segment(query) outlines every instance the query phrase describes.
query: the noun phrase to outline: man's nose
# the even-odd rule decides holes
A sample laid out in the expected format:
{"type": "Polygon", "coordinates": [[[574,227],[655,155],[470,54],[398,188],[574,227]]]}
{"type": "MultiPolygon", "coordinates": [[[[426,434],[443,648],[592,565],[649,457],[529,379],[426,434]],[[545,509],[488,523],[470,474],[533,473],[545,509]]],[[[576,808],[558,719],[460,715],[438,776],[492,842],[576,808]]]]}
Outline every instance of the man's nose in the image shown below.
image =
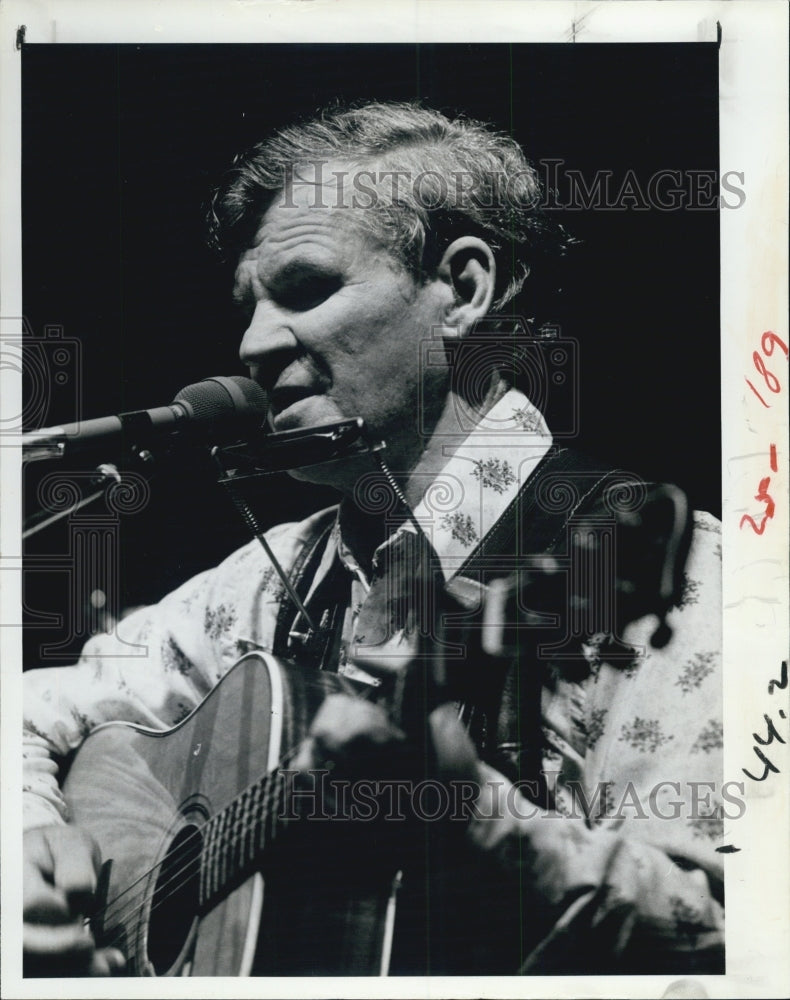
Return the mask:
{"type": "Polygon", "coordinates": [[[299,350],[298,341],[292,329],[269,303],[259,303],[256,307],[250,322],[240,344],[239,355],[243,364],[254,370],[264,369],[275,374],[299,350]]]}

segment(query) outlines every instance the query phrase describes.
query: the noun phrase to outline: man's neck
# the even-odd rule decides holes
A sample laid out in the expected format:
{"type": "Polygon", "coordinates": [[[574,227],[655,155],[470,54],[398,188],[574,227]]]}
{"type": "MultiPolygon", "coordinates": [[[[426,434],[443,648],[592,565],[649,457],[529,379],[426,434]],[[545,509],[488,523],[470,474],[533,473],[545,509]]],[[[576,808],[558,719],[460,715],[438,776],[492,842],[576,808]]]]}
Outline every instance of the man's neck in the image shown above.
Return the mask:
{"type": "Polygon", "coordinates": [[[492,382],[483,400],[472,404],[453,391],[448,394],[445,404],[429,441],[408,476],[400,485],[412,510],[419,504],[429,483],[441,472],[449,460],[467,439],[474,426],[508,392],[509,386],[503,379],[496,377],[492,382]]]}
{"type": "MultiPolygon", "coordinates": [[[[495,378],[483,400],[473,404],[451,391],[448,395],[429,441],[407,474],[400,473],[395,469],[391,470],[412,511],[419,505],[428,487],[442,471],[452,457],[468,438],[475,426],[506,393],[510,387],[503,379],[495,378]]],[[[369,572],[371,555],[393,530],[400,517],[389,507],[386,518],[366,510],[355,489],[344,491],[346,495],[341,507],[341,527],[344,537],[365,571],[369,572]]],[[[386,487],[383,475],[381,486],[386,487]]],[[[369,468],[365,476],[371,475],[369,468]]]]}

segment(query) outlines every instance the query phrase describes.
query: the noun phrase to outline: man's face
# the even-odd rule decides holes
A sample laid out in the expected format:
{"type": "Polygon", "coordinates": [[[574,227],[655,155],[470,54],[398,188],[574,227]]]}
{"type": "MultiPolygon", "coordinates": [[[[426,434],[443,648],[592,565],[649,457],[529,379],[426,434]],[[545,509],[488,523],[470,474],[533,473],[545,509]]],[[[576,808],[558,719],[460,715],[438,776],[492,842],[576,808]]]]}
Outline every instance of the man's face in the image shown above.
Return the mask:
{"type": "MultiPolygon", "coordinates": [[[[361,207],[323,208],[311,188],[296,191],[289,205],[278,198],[264,214],[253,246],[239,257],[233,297],[249,312],[249,325],[242,340],[240,356],[254,378],[271,393],[270,424],[277,431],[314,426],[360,416],[375,436],[387,441],[387,460],[394,472],[409,471],[423,450],[418,407],[428,401],[421,425],[433,426],[448,392],[447,371],[433,367],[421,373],[420,345],[441,321],[443,306],[453,299],[450,287],[438,279],[418,285],[386,249],[357,226],[361,207]]],[[[350,470],[340,461],[305,471],[305,477],[347,488],[350,470]]]]}

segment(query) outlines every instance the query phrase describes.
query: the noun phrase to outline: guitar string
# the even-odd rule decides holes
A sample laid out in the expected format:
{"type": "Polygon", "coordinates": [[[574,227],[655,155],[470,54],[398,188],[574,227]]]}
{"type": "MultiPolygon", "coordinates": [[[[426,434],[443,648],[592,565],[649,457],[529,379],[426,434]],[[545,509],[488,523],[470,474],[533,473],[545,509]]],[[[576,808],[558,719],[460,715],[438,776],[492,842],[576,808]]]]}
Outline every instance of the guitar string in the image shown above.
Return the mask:
{"type": "MultiPolygon", "coordinates": [[[[253,790],[262,785],[264,789],[264,796],[254,812],[248,814],[244,821],[233,829],[232,834],[220,845],[225,852],[221,857],[227,858],[239,845],[243,845],[249,833],[257,828],[262,832],[256,847],[255,840],[250,841],[251,854],[246,863],[252,862],[255,853],[276,836],[278,827],[278,816],[273,807],[277,804],[283,809],[287,801],[286,785],[281,768],[267,774],[267,779],[244,790],[253,790]],[[271,828],[267,835],[267,827],[270,823],[271,828]]],[[[201,855],[191,857],[163,883],[157,886],[151,901],[151,914],[201,870],[201,855]],[[162,896],[162,890],[169,886],[170,890],[162,896]],[[175,886],[171,884],[179,878],[175,886]]],[[[148,900],[144,899],[138,905],[136,898],[128,902],[127,909],[113,919],[121,922],[114,936],[106,940],[109,946],[118,945],[125,932],[125,925],[144,910],[148,900]]],[[[186,852],[190,841],[205,829],[205,825],[180,845],[177,854],[183,856],[186,852]]],[[[230,815],[233,804],[241,799],[240,795],[232,803],[213,818],[230,815]]],[[[245,863],[244,850],[239,852],[239,865],[241,870],[245,863]]],[[[220,891],[225,880],[224,873],[220,873],[219,886],[213,892],[220,891]]],[[[283,756],[283,764],[301,748],[297,746],[290,754],[283,756]]],[[[152,872],[167,860],[173,860],[171,854],[169,859],[164,859],[149,871],[152,872]]],[[[235,862],[231,859],[231,866],[235,867],[235,862]]],[[[141,887],[141,894],[147,890],[141,887]]],[[[210,889],[208,896],[213,894],[210,889]]]]}
{"type": "MultiPolygon", "coordinates": [[[[182,852],[191,848],[204,838],[207,827],[215,823],[214,830],[219,829],[219,820],[228,813],[237,801],[247,792],[255,789],[256,785],[263,785],[268,789],[278,777],[280,768],[302,748],[300,744],[284,756],[273,771],[268,772],[263,778],[249,786],[240,793],[225,807],[214,815],[205,823],[188,836],[179,847],[177,851],[182,852]]],[[[167,860],[171,859],[173,855],[167,855],[146,870],[114,897],[95,912],[94,917],[99,917],[105,914],[114,906],[128,893],[163,866],[167,860]]],[[[265,808],[261,815],[261,820],[265,822],[266,814],[265,808]]],[[[167,881],[169,882],[180,873],[176,872],[167,881]]],[[[265,797],[261,804],[265,805],[266,801],[265,797]]],[[[144,886],[140,891],[145,891],[144,886]]]]}
{"type": "MultiPolygon", "coordinates": [[[[214,813],[206,823],[187,838],[181,846],[186,846],[192,838],[202,838],[205,829],[213,823],[217,823],[218,819],[228,811],[245,794],[253,790],[261,783],[268,784],[269,777],[278,771],[298,754],[310,738],[309,733],[295,746],[286,751],[275,765],[273,769],[241,791],[228,805],[218,812],[214,813]]],[[[99,916],[103,914],[142,881],[147,878],[163,864],[165,859],[163,859],[144,871],[132,882],[106,903],[94,915],[99,916]]],[[[353,689],[349,689],[347,693],[356,694],[353,689]]]]}
{"type": "MultiPolygon", "coordinates": [[[[260,821],[256,820],[256,813],[252,813],[240,826],[236,827],[222,846],[233,849],[238,845],[243,844],[247,834],[257,826],[262,832],[256,849],[254,841],[250,844],[253,850],[247,862],[252,861],[256,850],[260,851],[267,841],[266,825],[270,819],[272,823],[268,838],[269,842],[276,836],[278,815],[268,806],[274,806],[277,798],[283,808],[287,801],[286,787],[281,768],[267,773],[267,780],[256,784],[265,786],[265,799],[261,802],[260,821]]],[[[189,860],[161,886],[157,887],[151,901],[149,915],[171,897],[196,874],[200,873],[201,855],[189,860]],[[163,896],[160,891],[193,867],[197,870],[182,879],[163,896]]],[[[126,934],[127,926],[133,918],[142,914],[148,900],[144,899],[138,906],[131,905],[122,915],[114,919],[122,920],[112,937],[105,942],[105,946],[119,946],[126,934]]],[[[127,957],[132,961],[137,961],[139,937],[136,933],[132,938],[132,945],[127,957]]],[[[239,858],[239,870],[243,870],[245,853],[241,850],[239,858]]],[[[229,816],[233,803],[220,813],[211,819],[224,815],[229,816]]],[[[220,877],[219,885],[214,892],[221,891],[224,877],[220,877]]],[[[163,864],[164,860],[149,871],[152,871],[163,864]]],[[[186,841],[178,849],[183,852],[186,841]]],[[[298,750],[298,745],[290,756],[298,750]]],[[[208,899],[214,893],[209,892],[208,899]]],[[[240,800],[238,795],[234,802],[240,800]]],[[[287,760],[287,754],[282,761],[287,760]]]]}
{"type": "MultiPolygon", "coordinates": [[[[309,734],[295,746],[285,753],[272,771],[268,772],[264,779],[253,783],[236,796],[232,802],[184,840],[178,849],[182,854],[202,839],[205,828],[220,817],[227,816],[234,805],[245,793],[255,789],[256,785],[265,784],[265,797],[270,787],[274,789],[283,767],[296,756],[309,739],[309,734]]],[[[138,892],[127,903],[128,909],[113,919],[126,923],[145,908],[147,899],[137,904],[138,897],[147,892],[147,885],[139,885],[164,865],[172,855],[163,858],[144,872],[111,900],[95,913],[94,917],[106,915],[111,907],[135,887],[139,886],[138,892]]],[[[251,821],[243,824],[240,833],[236,829],[221,846],[234,848],[241,838],[245,837],[254,826],[254,816],[251,821]]],[[[202,852],[198,856],[187,862],[163,883],[159,891],[169,885],[192,865],[196,865],[199,872],[202,852]]],[[[160,896],[154,905],[152,896],[151,913],[191,878],[191,874],[164,896],[160,896]]],[[[345,683],[346,691],[358,700],[367,700],[375,695],[374,691],[356,691],[345,683]]],[[[267,798],[263,798],[260,822],[264,828],[270,816],[267,806],[267,798]]],[[[109,941],[110,947],[118,940],[117,936],[109,941]]],[[[122,937],[124,930],[121,926],[118,931],[122,937]]],[[[274,791],[270,804],[274,805],[274,791]]]]}
{"type": "MultiPolygon", "coordinates": [[[[249,832],[258,825],[262,835],[256,848],[254,839],[250,845],[253,849],[248,862],[253,860],[255,851],[260,849],[267,840],[271,841],[277,834],[277,815],[272,808],[277,801],[284,807],[286,785],[281,771],[269,772],[269,777],[276,780],[266,782],[266,798],[261,802],[260,823],[256,825],[256,818],[254,814],[239,828],[234,831],[229,843],[232,849],[243,842],[249,832]],[[265,829],[269,820],[273,820],[268,836],[265,829]]],[[[179,871],[160,887],[158,892],[190,868],[196,866],[198,870],[183,879],[164,896],[160,895],[155,903],[152,900],[151,913],[169,898],[196,873],[200,871],[200,856],[189,860],[179,871]]],[[[122,924],[118,927],[114,936],[106,940],[105,946],[118,946],[122,942],[128,923],[145,909],[147,899],[139,905],[129,907],[122,916],[122,924]]],[[[134,935],[130,953],[127,957],[131,960],[137,960],[138,938],[134,935]]],[[[243,851],[238,859],[243,868],[244,860],[243,851]]],[[[214,891],[221,891],[221,885],[214,891]]],[[[227,841],[224,846],[229,846],[227,841]]]]}
{"type": "MultiPolygon", "coordinates": [[[[277,762],[272,770],[267,772],[265,776],[252,783],[244,789],[226,806],[221,810],[213,815],[206,823],[187,838],[181,846],[186,846],[192,838],[201,837],[204,830],[207,826],[231,809],[235,802],[262,782],[267,783],[270,776],[277,773],[303,749],[311,737],[308,733],[295,746],[288,749],[277,762]]],[[[143,872],[111,900],[95,911],[94,916],[100,916],[106,913],[109,908],[117,903],[122,897],[159,868],[164,862],[164,858],[143,872]]],[[[367,700],[375,695],[375,691],[362,691],[354,689],[342,675],[335,675],[341,683],[341,687],[345,693],[358,700],[367,700]]]]}
{"type": "MultiPolygon", "coordinates": [[[[274,811],[267,807],[262,809],[259,822],[253,814],[239,828],[235,830],[223,846],[233,849],[239,844],[243,844],[248,833],[258,827],[262,830],[257,846],[253,840],[250,845],[253,849],[246,863],[253,861],[255,852],[260,850],[277,835],[278,817],[274,811]],[[271,820],[271,829],[267,836],[266,825],[271,820]]],[[[173,876],[155,890],[149,911],[149,916],[162,905],[193,877],[201,871],[201,857],[191,857],[173,876]],[[171,886],[170,891],[163,895],[161,893],[166,886],[171,886]],[[172,886],[171,882],[180,878],[176,885],[172,886]]],[[[137,905],[131,904],[126,911],[114,918],[120,922],[114,933],[103,942],[105,946],[121,946],[124,936],[132,937],[132,946],[127,956],[132,961],[136,961],[138,949],[138,934],[127,935],[127,928],[131,921],[145,910],[148,899],[144,899],[137,905]]],[[[280,772],[273,772],[272,776],[278,780],[267,783],[267,787],[272,789],[270,796],[271,806],[275,804],[278,788],[280,793],[279,802],[282,807],[288,802],[285,793],[286,786],[280,772]]],[[[209,899],[214,892],[222,891],[222,884],[225,879],[223,874],[220,878],[218,887],[207,895],[209,899]]],[[[239,871],[243,869],[245,862],[243,850],[239,857],[239,871]]]]}
{"type": "MultiPolygon", "coordinates": [[[[218,822],[244,794],[255,789],[257,785],[264,785],[268,788],[271,783],[272,777],[276,777],[280,769],[301,750],[302,745],[308,737],[301,743],[287,752],[272,771],[268,772],[263,778],[253,783],[236,796],[228,805],[214,815],[205,823],[188,836],[179,847],[179,851],[194,846],[196,841],[203,839],[207,827],[215,823],[214,829],[218,829],[218,822]]],[[[114,897],[95,912],[94,916],[101,916],[114,906],[126,895],[163,865],[168,858],[166,856],[146,870],[114,897]]]]}
{"type": "MultiPolygon", "coordinates": [[[[128,926],[133,918],[141,914],[150,898],[151,902],[150,911],[151,913],[164,903],[195,876],[201,872],[201,855],[190,857],[177,872],[173,873],[161,886],[157,885],[153,896],[143,899],[141,903],[136,903],[136,898],[129,902],[128,908],[112,918],[120,923],[112,936],[106,937],[102,945],[106,947],[118,946],[126,933],[128,926]],[[162,896],[162,891],[166,886],[171,886],[170,890],[162,896]],[[180,879],[174,887],[172,883],[178,878],[180,879]],[[180,877],[189,872],[185,879],[180,877]]],[[[255,850],[259,850],[263,843],[267,841],[266,824],[270,819],[274,819],[273,829],[268,836],[269,840],[273,839],[276,825],[276,816],[268,808],[264,799],[259,821],[254,814],[231,839],[221,846],[234,848],[243,841],[247,834],[258,826],[262,832],[260,843],[255,850]]],[[[276,780],[266,782],[267,788],[277,789],[278,784],[284,789],[284,784],[280,779],[280,772],[270,772],[269,776],[276,780]]],[[[271,805],[275,804],[276,794],[273,790],[270,796],[271,805]]],[[[183,854],[186,842],[179,847],[177,854],[183,854]]],[[[164,860],[152,868],[149,873],[154,871],[164,863],[164,860]]],[[[240,860],[242,867],[245,861],[241,856],[240,860]]],[[[221,885],[214,891],[221,891],[221,885]]],[[[140,891],[145,894],[145,886],[140,891]]],[[[209,899],[212,893],[208,893],[209,899]]]]}

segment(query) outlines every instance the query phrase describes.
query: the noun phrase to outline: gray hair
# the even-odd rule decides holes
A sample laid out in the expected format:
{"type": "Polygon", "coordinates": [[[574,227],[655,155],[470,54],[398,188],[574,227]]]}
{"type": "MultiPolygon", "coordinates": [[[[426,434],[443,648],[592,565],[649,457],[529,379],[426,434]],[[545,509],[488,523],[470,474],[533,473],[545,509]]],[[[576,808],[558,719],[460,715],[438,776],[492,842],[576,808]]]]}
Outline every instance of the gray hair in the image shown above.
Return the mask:
{"type": "Polygon", "coordinates": [[[361,192],[368,200],[354,202],[372,210],[359,214],[360,222],[420,281],[431,275],[447,245],[461,235],[479,235],[492,247],[497,264],[494,312],[498,312],[519,293],[536,257],[561,255],[574,241],[541,211],[542,190],[536,170],[513,139],[480,122],[460,117],[452,119],[414,103],[368,103],[348,109],[329,108],[312,120],[281,129],[237,158],[214,194],[209,214],[210,242],[228,258],[251,246],[262,215],[278,194],[286,193],[304,164],[345,163],[366,172],[373,182],[361,192]],[[392,183],[393,172],[408,179],[406,183],[392,183]],[[380,183],[384,174],[390,183],[380,183]]]}

